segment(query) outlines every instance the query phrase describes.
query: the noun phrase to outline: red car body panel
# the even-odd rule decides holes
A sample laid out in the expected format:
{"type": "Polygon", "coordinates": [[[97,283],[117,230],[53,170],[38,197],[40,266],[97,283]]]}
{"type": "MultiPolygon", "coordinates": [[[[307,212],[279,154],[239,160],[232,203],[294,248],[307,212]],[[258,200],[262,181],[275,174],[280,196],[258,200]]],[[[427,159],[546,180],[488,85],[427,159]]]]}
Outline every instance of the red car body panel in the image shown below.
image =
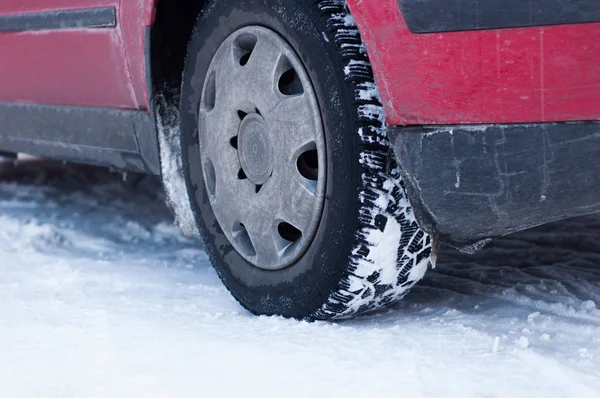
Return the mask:
{"type": "Polygon", "coordinates": [[[149,100],[146,85],[145,54],[145,28],[152,24],[154,1],[124,1],[121,8],[121,0],[55,0],[51,2],[43,0],[3,0],[0,5],[0,15],[33,13],[113,6],[117,9],[117,24],[116,28],[96,29],[75,29],[6,33],[0,34],[0,101],[60,105],[70,105],[134,109],[147,109],[149,100]]]}
{"type": "Polygon", "coordinates": [[[348,0],[349,4],[367,47],[384,103],[389,125],[537,122],[587,120],[600,120],[600,23],[439,33],[414,34],[408,29],[396,0],[380,0],[376,1],[348,0]]]}
{"type": "MultiPolygon", "coordinates": [[[[388,124],[395,125],[535,122],[589,120],[600,119],[600,23],[440,33],[415,34],[408,29],[396,0],[365,1],[349,0],[349,4],[364,39],[373,65],[387,115],[388,124]]],[[[61,105],[72,105],[134,109],[148,109],[145,30],[153,24],[156,0],[44,0],[4,0],[0,5],[0,15],[113,6],[117,8],[117,27],[107,29],[79,29],[9,33],[0,34],[0,101],[61,105]]]]}
{"type": "Polygon", "coordinates": [[[152,25],[155,19],[156,6],[157,0],[120,0],[119,15],[117,22],[122,34],[133,88],[138,106],[143,109],[150,109],[149,104],[150,97],[148,91],[148,84],[147,82],[148,74],[146,62],[146,50],[147,46],[145,34],[146,28],[152,25]]]}

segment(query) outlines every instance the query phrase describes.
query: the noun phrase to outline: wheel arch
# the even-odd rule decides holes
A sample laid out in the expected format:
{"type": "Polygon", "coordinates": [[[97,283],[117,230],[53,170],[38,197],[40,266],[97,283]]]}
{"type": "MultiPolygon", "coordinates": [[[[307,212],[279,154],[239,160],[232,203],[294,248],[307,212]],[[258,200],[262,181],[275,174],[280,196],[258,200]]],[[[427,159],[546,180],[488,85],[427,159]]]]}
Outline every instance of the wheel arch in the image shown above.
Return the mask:
{"type": "Polygon", "coordinates": [[[189,42],[192,36],[196,22],[207,0],[190,1],[184,0],[148,0],[154,2],[155,12],[154,22],[147,32],[146,54],[148,91],[150,95],[150,108],[156,120],[161,175],[167,203],[175,218],[175,223],[186,236],[198,236],[199,232],[195,224],[186,185],[183,176],[181,156],[182,149],[178,140],[180,120],[179,113],[179,101],[181,92],[182,76],[189,42]]]}
{"type": "Polygon", "coordinates": [[[155,19],[150,35],[149,58],[151,75],[150,79],[153,98],[162,97],[170,103],[178,100],[180,92],[183,70],[188,44],[193,32],[196,21],[207,0],[192,1],[184,0],[156,0],[154,4],[155,10],[155,19]]]}

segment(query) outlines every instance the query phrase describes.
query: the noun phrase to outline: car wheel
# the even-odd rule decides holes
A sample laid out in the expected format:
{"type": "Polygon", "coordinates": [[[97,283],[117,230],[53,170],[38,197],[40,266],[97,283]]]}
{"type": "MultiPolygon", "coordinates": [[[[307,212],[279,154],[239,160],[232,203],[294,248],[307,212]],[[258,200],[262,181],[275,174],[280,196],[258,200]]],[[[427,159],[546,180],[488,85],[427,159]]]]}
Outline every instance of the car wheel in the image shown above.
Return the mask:
{"type": "Polygon", "coordinates": [[[193,213],[208,255],[222,281],[236,299],[252,313],[308,319],[337,319],[378,308],[398,300],[423,276],[431,261],[431,237],[419,228],[408,200],[386,136],[384,115],[365,48],[344,1],[272,0],[210,0],[198,21],[188,49],[180,103],[182,164],[193,213]]]}

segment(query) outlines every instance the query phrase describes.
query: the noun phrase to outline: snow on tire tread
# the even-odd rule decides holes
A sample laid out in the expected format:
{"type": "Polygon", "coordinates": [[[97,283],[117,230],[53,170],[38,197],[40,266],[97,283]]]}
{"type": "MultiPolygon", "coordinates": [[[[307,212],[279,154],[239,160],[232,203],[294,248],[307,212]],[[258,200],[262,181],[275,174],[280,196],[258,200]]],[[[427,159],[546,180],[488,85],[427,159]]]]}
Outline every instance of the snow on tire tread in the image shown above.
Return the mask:
{"type": "Polygon", "coordinates": [[[344,69],[346,80],[354,89],[357,114],[360,126],[358,133],[364,148],[359,156],[362,169],[361,186],[358,193],[360,226],[355,233],[353,249],[349,259],[347,274],[340,282],[338,290],[329,296],[325,304],[312,316],[316,319],[341,319],[380,308],[390,304],[402,298],[416,282],[422,278],[431,263],[432,247],[432,238],[419,228],[407,197],[399,169],[391,153],[391,147],[385,131],[385,116],[366,51],[358,30],[345,2],[341,0],[320,1],[318,7],[328,18],[328,27],[346,62],[344,69]]]}

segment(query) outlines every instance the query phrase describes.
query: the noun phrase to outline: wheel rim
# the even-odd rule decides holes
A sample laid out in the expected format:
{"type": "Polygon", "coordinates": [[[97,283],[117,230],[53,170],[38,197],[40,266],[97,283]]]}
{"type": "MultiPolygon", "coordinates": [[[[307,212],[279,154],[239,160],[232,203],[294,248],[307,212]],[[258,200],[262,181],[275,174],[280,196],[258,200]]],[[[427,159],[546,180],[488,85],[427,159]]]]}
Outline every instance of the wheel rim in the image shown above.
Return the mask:
{"type": "Polygon", "coordinates": [[[199,113],[200,148],[205,186],[216,218],[223,232],[239,254],[256,267],[267,270],[278,270],[291,266],[304,254],[312,242],[318,228],[323,207],[326,178],[326,155],[323,125],[316,96],[308,74],[292,47],[276,33],[264,27],[249,26],[236,31],[223,42],[213,57],[206,76],[199,113]]]}

